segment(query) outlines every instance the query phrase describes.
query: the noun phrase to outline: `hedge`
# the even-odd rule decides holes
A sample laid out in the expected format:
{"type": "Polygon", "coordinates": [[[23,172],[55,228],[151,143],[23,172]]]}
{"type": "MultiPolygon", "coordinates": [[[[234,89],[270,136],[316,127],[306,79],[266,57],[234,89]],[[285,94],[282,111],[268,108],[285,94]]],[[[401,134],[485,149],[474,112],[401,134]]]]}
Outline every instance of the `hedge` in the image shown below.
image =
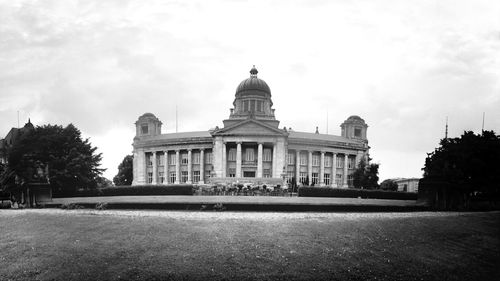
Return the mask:
{"type": "Polygon", "coordinates": [[[350,189],[331,188],[315,187],[300,187],[298,191],[298,197],[329,197],[352,198],[357,198],[359,197],[367,199],[386,199],[409,200],[417,200],[417,193],[399,192],[392,191],[374,190],[350,189]]]}
{"type": "Polygon", "coordinates": [[[62,195],[59,197],[85,197],[108,196],[137,196],[160,195],[193,195],[193,185],[142,185],[140,186],[118,186],[112,187],[100,188],[89,190],[80,190],[73,194],[69,195],[62,195]]]}

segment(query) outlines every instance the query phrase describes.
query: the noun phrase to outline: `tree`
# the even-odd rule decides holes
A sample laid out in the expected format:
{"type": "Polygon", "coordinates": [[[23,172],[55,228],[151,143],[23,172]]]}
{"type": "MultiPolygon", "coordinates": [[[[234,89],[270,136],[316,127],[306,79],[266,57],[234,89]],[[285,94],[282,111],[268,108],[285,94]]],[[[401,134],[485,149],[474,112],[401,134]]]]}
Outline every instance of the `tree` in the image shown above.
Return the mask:
{"type": "Polygon", "coordinates": [[[482,134],[475,134],[471,131],[465,131],[463,135],[459,138],[445,138],[440,141],[440,147],[436,148],[434,152],[428,153],[423,170],[424,172],[424,180],[429,181],[443,182],[452,187],[454,191],[458,191],[466,195],[477,192],[499,196],[500,190],[500,165],[497,164],[500,157],[500,136],[498,136],[492,131],[483,131],[482,134]]]}
{"type": "Polygon", "coordinates": [[[28,182],[31,176],[30,171],[36,162],[49,164],[49,177],[52,188],[54,194],[72,195],[78,189],[89,189],[97,187],[97,179],[104,170],[99,168],[102,157],[100,153],[96,155],[96,147],[92,147],[88,139],[82,140],[81,133],[74,125],[70,124],[65,127],[58,125],[51,125],[39,126],[23,135],[16,143],[14,143],[8,154],[8,168],[12,171],[16,178],[16,182],[21,183],[28,182]]]}
{"type": "Polygon", "coordinates": [[[118,173],[113,179],[113,181],[116,186],[125,185],[130,185],[132,184],[133,176],[133,155],[126,155],[120,165],[118,167],[118,173]]]}
{"type": "Polygon", "coordinates": [[[380,185],[380,189],[384,190],[393,191],[397,191],[398,189],[398,184],[394,181],[390,179],[387,179],[383,181],[382,182],[380,185]]]}
{"type": "Polygon", "coordinates": [[[353,184],[355,188],[374,189],[379,188],[378,182],[379,178],[378,173],[379,164],[371,164],[367,165],[365,160],[366,159],[362,158],[359,163],[357,168],[352,175],[353,175],[353,184]]]}

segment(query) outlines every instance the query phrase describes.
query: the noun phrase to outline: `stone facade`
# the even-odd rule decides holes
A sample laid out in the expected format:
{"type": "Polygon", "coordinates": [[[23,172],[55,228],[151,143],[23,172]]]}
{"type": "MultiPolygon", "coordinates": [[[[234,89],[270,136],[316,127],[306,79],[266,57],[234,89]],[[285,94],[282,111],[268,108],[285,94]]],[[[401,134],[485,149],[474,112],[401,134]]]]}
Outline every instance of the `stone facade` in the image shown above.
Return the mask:
{"type": "Polygon", "coordinates": [[[237,88],[229,118],[223,121],[224,127],[205,131],[162,134],[160,120],[150,113],[140,116],[136,123],[136,136],[133,143],[134,151],[133,185],[194,183],[199,184],[221,182],[234,182],[275,184],[285,181],[291,182],[294,177],[296,182],[316,186],[347,187],[352,185],[351,175],[362,157],[368,160],[367,124],[358,116],[351,116],[341,124],[342,136],[325,134],[300,132],[285,128],[279,129],[279,122],[275,117],[270,88],[265,81],[257,77],[257,71],[254,66],[250,72],[250,78],[243,80],[237,88]]]}

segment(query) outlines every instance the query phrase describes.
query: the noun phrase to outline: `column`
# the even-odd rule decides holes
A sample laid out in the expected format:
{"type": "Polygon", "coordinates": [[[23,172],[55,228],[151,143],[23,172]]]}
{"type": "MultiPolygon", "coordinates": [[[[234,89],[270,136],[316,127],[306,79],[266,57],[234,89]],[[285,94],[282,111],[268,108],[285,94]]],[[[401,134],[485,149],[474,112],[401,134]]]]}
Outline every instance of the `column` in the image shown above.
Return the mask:
{"type": "Polygon", "coordinates": [[[332,152],[333,156],[332,169],[332,176],[331,174],[332,180],[332,186],[334,187],[338,187],[336,182],[337,168],[337,153],[332,152]]]}
{"type": "Polygon", "coordinates": [[[308,156],[308,171],[309,183],[308,181],[309,186],[311,185],[312,181],[312,151],[309,151],[308,156]]]}
{"type": "Polygon", "coordinates": [[[199,184],[204,184],[204,149],[200,149],[200,165],[199,163],[200,171],[200,179],[199,184]]]}
{"type": "Polygon", "coordinates": [[[226,142],[223,141],[222,146],[222,154],[223,152],[222,159],[222,177],[226,177],[227,167],[227,162],[226,157],[227,159],[226,146],[226,142]]]}
{"type": "Polygon", "coordinates": [[[153,151],[152,154],[153,173],[152,182],[153,185],[156,185],[157,183],[158,174],[157,169],[157,162],[156,151],[153,151]]]}
{"type": "Polygon", "coordinates": [[[301,182],[299,181],[300,177],[300,150],[297,149],[296,152],[296,158],[295,160],[296,164],[295,166],[296,170],[296,174],[295,179],[297,184],[298,184],[301,182]]]}
{"type": "Polygon", "coordinates": [[[272,157],[272,177],[275,178],[279,178],[279,173],[276,163],[277,165],[277,145],[275,142],[273,146],[272,157]]]}
{"type": "Polygon", "coordinates": [[[347,182],[348,176],[348,154],[344,154],[344,175],[343,184],[343,188],[348,188],[348,180],[347,182]]]}
{"type": "Polygon", "coordinates": [[[241,172],[242,156],[241,146],[241,142],[237,142],[236,159],[236,170],[235,177],[237,178],[241,178],[242,176],[241,172]]]}
{"type": "Polygon", "coordinates": [[[192,149],[188,149],[188,178],[186,183],[188,184],[192,184],[192,149]]]}
{"type": "Polygon", "coordinates": [[[262,143],[258,143],[257,168],[257,178],[262,178],[263,176],[263,145],[262,143]]]}
{"type": "Polygon", "coordinates": [[[178,150],[176,150],[176,175],[174,184],[179,184],[180,182],[180,151],[178,150]]]}
{"type": "Polygon", "coordinates": [[[168,152],[166,149],[164,152],[164,180],[163,184],[168,184],[168,178],[169,180],[168,171],[168,152]]]}
{"type": "Polygon", "coordinates": [[[321,151],[320,166],[320,176],[319,180],[320,182],[320,186],[325,186],[324,179],[324,166],[325,152],[323,151],[321,151]]]}

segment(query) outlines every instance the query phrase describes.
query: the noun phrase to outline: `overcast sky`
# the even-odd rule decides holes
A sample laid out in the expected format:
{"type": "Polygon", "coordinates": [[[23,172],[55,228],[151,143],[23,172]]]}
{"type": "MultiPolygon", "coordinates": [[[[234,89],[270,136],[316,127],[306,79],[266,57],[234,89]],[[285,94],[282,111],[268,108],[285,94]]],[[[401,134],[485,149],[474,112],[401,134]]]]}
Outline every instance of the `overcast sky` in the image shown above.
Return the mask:
{"type": "Polygon", "coordinates": [[[12,127],[17,127],[17,116],[19,112],[21,126],[30,118],[35,125],[74,123],[102,154],[105,176],[112,180],[123,157],[132,152],[132,143],[135,132],[134,122],[145,112],[154,113],[163,123],[163,133],[175,132],[175,108],[177,104],[179,131],[205,130],[222,125],[222,120],[228,117],[237,85],[249,76],[249,71],[254,63],[259,71],[258,76],[269,84],[279,124],[299,131],[314,132],[316,126],[324,133],[340,135],[340,124],[351,115],[359,115],[367,121],[372,161],[380,164],[380,178],[405,177],[420,177],[427,152],[432,152],[445,132],[445,119],[449,118],[449,136],[459,136],[465,130],[481,131],[483,111],[485,114],[485,128],[500,133],[500,1],[373,1],[158,1],[92,0],[28,1],[0,0],[0,136],[5,136],[12,127]]]}

